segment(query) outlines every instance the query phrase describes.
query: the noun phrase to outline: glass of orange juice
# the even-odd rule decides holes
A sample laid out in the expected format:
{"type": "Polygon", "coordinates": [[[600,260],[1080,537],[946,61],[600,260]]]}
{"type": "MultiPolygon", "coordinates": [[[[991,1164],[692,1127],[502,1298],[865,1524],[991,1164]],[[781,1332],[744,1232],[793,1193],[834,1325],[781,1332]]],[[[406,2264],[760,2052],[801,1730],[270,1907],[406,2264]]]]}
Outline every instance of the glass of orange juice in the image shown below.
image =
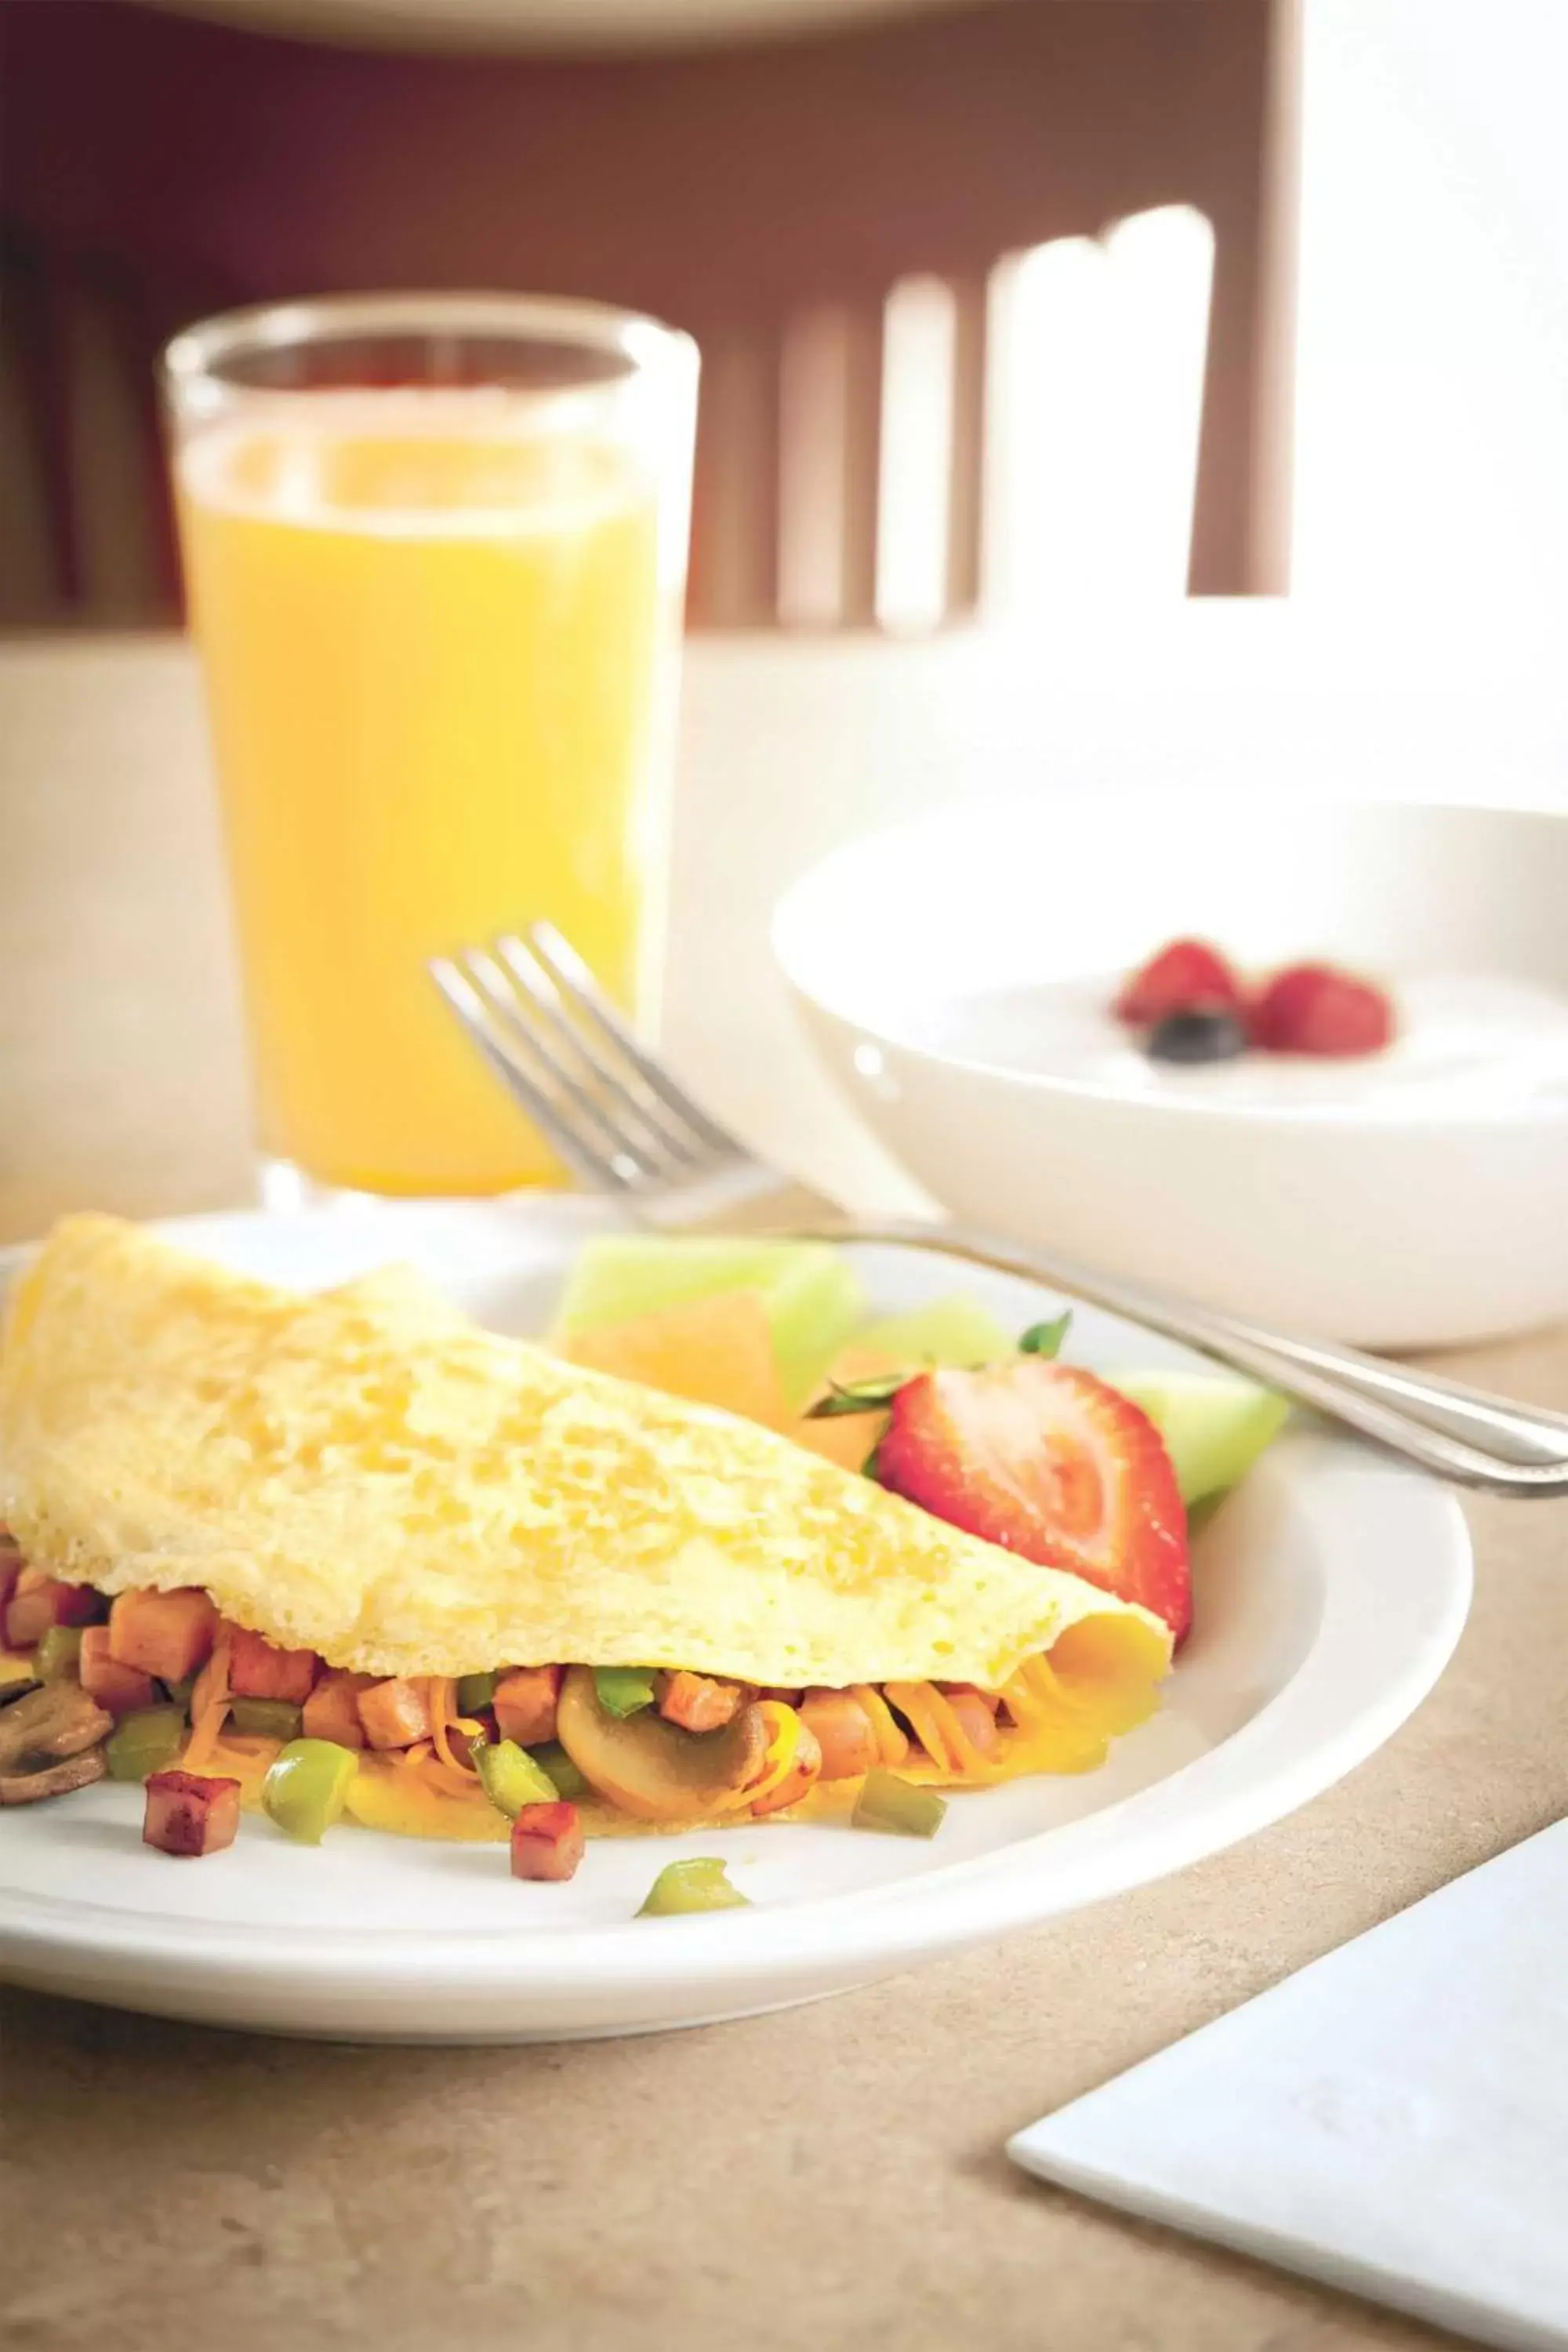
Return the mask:
{"type": "Polygon", "coordinates": [[[267,1196],[280,1202],[313,1186],[404,1194],[486,1194],[557,1178],[552,1158],[483,1066],[427,975],[428,958],[545,917],[563,930],[636,1018],[653,1017],[696,406],[697,352],[689,339],[647,320],[582,301],[440,296],[331,299],[232,314],[187,330],[168,348],[163,373],[184,572],[205,682],[232,875],[267,1196]]]}

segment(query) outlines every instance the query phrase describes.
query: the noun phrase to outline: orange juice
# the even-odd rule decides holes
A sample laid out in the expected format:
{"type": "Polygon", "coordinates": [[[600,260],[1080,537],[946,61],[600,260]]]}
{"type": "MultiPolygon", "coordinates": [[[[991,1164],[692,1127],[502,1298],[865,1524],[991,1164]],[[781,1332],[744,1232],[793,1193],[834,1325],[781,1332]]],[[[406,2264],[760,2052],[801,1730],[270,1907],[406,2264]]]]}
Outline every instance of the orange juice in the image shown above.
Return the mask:
{"type": "Polygon", "coordinates": [[[176,464],[183,550],[225,804],[263,1148],[328,1184],[399,1193],[489,1193],[554,1174],[549,1154],[482,1065],[426,972],[427,957],[546,916],[566,933],[624,1004],[636,1008],[659,892],[658,814],[679,622],[676,588],[660,578],[657,492],[625,449],[523,425],[457,395],[411,394],[373,419],[349,394],[315,402],[310,419],[216,425],[187,439],[176,464]]]}

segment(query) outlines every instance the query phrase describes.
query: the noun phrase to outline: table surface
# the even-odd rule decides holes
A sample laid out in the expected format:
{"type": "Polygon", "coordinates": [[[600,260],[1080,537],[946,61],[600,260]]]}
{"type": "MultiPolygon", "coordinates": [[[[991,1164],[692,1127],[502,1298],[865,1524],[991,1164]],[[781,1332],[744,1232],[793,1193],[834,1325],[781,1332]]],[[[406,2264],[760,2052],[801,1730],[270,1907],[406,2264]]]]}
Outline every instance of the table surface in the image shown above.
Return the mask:
{"type": "MultiPolygon", "coordinates": [[[[1560,1657],[1568,1624],[1562,1561],[1568,1506],[1468,1506],[1479,1560],[1476,1610],[1453,1667],[1417,1717],[1352,1779],[1277,1828],[1160,1885],[879,1987],[796,2012],[662,2039],[485,2053],[319,2047],[180,2028],[12,1991],[0,1993],[0,2201],[13,2220],[0,2281],[0,2338],[16,2352],[163,2352],[172,2333],[239,2352],[282,2345],[592,2352],[629,2342],[793,2352],[804,2346],[1069,2346],[1073,2352],[1308,2352],[1439,2343],[1434,2332],[1027,2183],[1002,2156],[1010,2131],[1199,2025],[1568,1809],[1560,1657]]],[[[869,1205],[908,1194],[811,1067],[768,968],[765,908],[788,875],[860,824],[1009,777],[1042,789],[1139,777],[1256,789],[1334,787],[1552,805],[1564,798],[1568,725],[1516,635],[1484,650],[1330,643],[1271,616],[1218,611],[1142,644],[955,640],[932,647],[760,642],[698,646],[689,667],[666,1034],[689,1076],[761,1143],[869,1205]]],[[[0,650],[0,902],[8,974],[0,1006],[0,1240],[23,1237],[74,1205],[154,1214],[244,1201],[250,1180],[237,1013],[195,678],[183,646],[154,640],[19,643],[0,650]]],[[[1467,1352],[1459,1369],[1521,1397],[1568,1408],[1568,1337],[1556,1332],[1467,1352]]]]}

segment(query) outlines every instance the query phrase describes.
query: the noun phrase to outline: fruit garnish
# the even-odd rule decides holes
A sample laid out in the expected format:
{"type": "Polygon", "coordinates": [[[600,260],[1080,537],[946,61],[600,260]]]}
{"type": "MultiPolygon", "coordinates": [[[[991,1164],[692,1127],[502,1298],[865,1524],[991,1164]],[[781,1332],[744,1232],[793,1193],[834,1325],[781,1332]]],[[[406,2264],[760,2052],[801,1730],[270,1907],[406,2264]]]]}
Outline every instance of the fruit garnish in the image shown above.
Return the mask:
{"type": "Polygon", "coordinates": [[[755,1291],[766,1310],[780,1375],[790,1404],[801,1403],[865,1316],[867,1303],[859,1279],[846,1255],[826,1242],[614,1234],[588,1239],[575,1259],[559,1310],[558,1338],[630,1321],[680,1302],[736,1291],[755,1291]]]}
{"type": "Polygon", "coordinates": [[[1181,1370],[1118,1371],[1116,1387],[1142,1408],[1160,1432],[1173,1465],[1184,1501],[1190,1507],[1235,1487],[1281,1429],[1290,1412],[1288,1401],[1272,1391],[1227,1376],[1181,1370]]]}
{"type": "Polygon", "coordinates": [[[1151,1058],[1178,1064],[1203,1064],[1234,1058],[1247,1052],[1250,1042],[1247,1028],[1239,1013],[1227,1009],[1204,1007],[1170,1013],[1155,1024],[1144,1041],[1144,1051],[1151,1058]]]}
{"type": "Polygon", "coordinates": [[[890,1405],[902,1388],[920,1374],[901,1370],[847,1382],[830,1381],[826,1391],[809,1407],[805,1417],[809,1420],[825,1420],[875,1412],[890,1405]]]}
{"type": "Polygon", "coordinates": [[[1372,982],[1327,964],[1306,962],[1286,968],[1274,976],[1253,1003],[1248,1018],[1252,1042],[1267,1051],[1332,1057],[1356,1057],[1382,1051],[1392,1041],[1395,1025],[1394,1009],[1387,993],[1372,982]]]}
{"type": "Polygon", "coordinates": [[[1154,1424],[1136,1403],[1084,1369],[1030,1356],[981,1370],[938,1370],[918,1375],[898,1389],[876,1460],[880,1483],[950,1523],[1043,1565],[1064,1570],[1161,1616],[1180,1641],[1191,1622],[1191,1581],[1185,1517],[1173,1467],[1154,1424]]]}
{"type": "Polygon", "coordinates": [[[918,1370],[931,1364],[979,1365],[1010,1354],[1013,1344],[1006,1330],[990,1313],[963,1294],[952,1294],[903,1314],[879,1319],[855,1334],[854,1349],[918,1370]]]}
{"type": "Polygon", "coordinates": [[[1029,1327],[1019,1338],[1016,1348],[1020,1353],[1051,1359],[1058,1355],[1072,1323],[1072,1310],[1068,1309],[1055,1318],[1040,1321],[1029,1327]]]}
{"type": "Polygon", "coordinates": [[[1240,1009],[1245,1000],[1241,982],[1226,958],[1215,947],[1198,940],[1179,940],[1165,946],[1126,982],[1114,1002],[1115,1017],[1131,1026],[1146,1027],[1160,1022],[1170,1014],[1205,1009],[1240,1009]]]}
{"type": "Polygon", "coordinates": [[[792,1418],[782,1381],[765,1302],[759,1292],[741,1289],[682,1300],[617,1323],[561,1336],[557,1349],[569,1361],[701,1403],[715,1405],[772,1428],[784,1428],[792,1418]]]}

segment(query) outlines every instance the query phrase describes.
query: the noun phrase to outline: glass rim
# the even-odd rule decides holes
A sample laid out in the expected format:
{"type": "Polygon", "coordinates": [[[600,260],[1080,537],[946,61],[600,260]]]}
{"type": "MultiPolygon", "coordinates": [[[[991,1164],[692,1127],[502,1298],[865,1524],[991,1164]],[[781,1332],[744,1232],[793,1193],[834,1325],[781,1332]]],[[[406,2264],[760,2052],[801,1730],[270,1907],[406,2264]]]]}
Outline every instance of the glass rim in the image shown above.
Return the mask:
{"type": "MultiPolygon", "coordinates": [[[[266,303],[215,313],[183,329],[169,341],[161,356],[161,377],[171,396],[206,382],[247,392],[225,370],[240,356],[363,335],[438,333],[552,344],[562,350],[615,353],[624,358],[634,381],[660,375],[684,380],[696,376],[699,349],[691,335],[646,314],[587,298],[476,292],[338,294],[266,303]]],[[[319,389],[307,385],[268,387],[268,397],[314,397],[319,389]]]]}

